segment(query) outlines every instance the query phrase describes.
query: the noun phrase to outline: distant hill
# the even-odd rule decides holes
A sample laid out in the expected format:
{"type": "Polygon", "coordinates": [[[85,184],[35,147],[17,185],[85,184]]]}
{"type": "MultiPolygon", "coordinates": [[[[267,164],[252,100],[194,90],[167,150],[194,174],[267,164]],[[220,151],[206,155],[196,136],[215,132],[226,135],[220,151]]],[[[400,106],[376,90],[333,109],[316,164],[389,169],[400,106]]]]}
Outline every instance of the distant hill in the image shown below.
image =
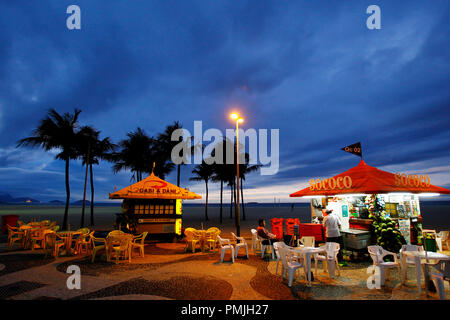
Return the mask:
{"type": "Polygon", "coordinates": [[[48,202],[51,204],[58,205],[64,205],[65,203],[65,202],[58,200],[53,200],[48,202]]]}
{"type": "Polygon", "coordinates": [[[40,203],[40,201],[32,198],[30,197],[21,197],[15,198],[13,197],[9,194],[0,194],[0,201],[1,203],[12,204],[35,204],[40,203]]]}
{"type": "MultiPolygon", "coordinates": [[[[73,205],[81,205],[83,204],[83,200],[79,200],[74,202],[70,203],[73,205]]],[[[89,206],[90,205],[90,201],[88,200],[85,201],[86,206],[89,206]]]]}

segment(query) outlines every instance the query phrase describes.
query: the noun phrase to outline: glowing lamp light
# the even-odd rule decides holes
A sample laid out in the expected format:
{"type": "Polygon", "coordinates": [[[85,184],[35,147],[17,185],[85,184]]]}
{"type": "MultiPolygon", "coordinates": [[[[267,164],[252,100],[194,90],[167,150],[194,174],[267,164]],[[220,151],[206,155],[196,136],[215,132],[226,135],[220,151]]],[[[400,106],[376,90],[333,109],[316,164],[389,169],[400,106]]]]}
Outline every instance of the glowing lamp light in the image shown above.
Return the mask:
{"type": "Polygon", "coordinates": [[[241,123],[245,120],[244,119],[240,117],[237,113],[232,113],[230,116],[230,118],[234,120],[239,123],[241,123]]]}

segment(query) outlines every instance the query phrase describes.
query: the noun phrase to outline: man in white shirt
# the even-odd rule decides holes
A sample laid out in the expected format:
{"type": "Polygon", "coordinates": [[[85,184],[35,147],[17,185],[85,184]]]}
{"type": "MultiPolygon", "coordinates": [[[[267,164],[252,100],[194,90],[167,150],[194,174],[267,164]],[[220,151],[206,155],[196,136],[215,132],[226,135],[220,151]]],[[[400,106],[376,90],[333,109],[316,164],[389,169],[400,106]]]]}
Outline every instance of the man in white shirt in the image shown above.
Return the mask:
{"type": "MultiPolygon", "coordinates": [[[[326,215],[323,220],[323,225],[326,231],[326,241],[329,242],[335,242],[340,244],[340,245],[342,249],[342,239],[339,228],[340,230],[341,222],[339,216],[338,217],[335,213],[334,215],[332,210],[326,210],[326,215]]],[[[341,251],[339,251],[338,258],[339,259],[341,259],[341,251]]]]}

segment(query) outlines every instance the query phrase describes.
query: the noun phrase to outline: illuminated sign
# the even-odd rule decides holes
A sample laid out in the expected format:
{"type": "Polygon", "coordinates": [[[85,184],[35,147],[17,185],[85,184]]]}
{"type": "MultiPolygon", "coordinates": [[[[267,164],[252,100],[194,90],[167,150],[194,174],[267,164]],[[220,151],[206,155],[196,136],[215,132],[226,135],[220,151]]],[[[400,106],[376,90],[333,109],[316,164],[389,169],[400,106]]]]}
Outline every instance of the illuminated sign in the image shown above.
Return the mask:
{"type": "Polygon", "coordinates": [[[404,173],[396,173],[395,176],[395,186],[410,187],[430,187],[431,183],[430,177],[427,175],[416,175],[418,174],[412,175],[408,175],[404,173]]]}
{"type": "Polygon", "coordinates": [[[172,223],[177,222],[173,219],[166,219],[162,218],[160,219],[138,219],[138,223],[172,223]]]}
{"type": "Polygon", "coordinates": [[[174,187],[170,188],[166,182],[159,180],[148,180],[141,186],[132,187],[130,191],[132,192],[130,193],[153,194],[177,194],[181,193],[181,189],[174,187]]]}
{"type": "Polygon", "coordinates": [[[321,180],[322,179],[311,179],[309,180],[310,188],[311,191],[318,190],[316,191],[323,190],[331,190],[340,189],[338,190],[346,189],[350,189],[352,186],[352,180],[350,176],[346,176],[342,177],[325,179],[321,180]]]}

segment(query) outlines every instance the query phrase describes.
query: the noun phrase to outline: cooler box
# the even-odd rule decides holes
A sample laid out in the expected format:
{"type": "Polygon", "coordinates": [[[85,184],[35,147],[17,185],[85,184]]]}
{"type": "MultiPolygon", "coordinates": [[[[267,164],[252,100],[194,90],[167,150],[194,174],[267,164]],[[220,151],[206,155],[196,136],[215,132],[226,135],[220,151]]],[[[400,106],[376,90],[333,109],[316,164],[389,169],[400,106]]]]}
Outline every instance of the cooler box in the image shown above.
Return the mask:
{"type": "Polygon", "coordinates": [[[321,224],[305,223],[300,223],[299,238],[303,237],[304,236],[314,236],[316,242],[325,241],[324,236],[323,230],[323,226],[321,224]]]}
{"type": "Polygon", "coordinates": [[[361,230],[357,229],[349,229],[345,230],[341,230],[341,232],[344,238],[345,247],[349,249],[357,249],[355,250],[367,248],[370,245],[371,241],[371,236],[370,231],[361,230]]]}
{"type": "Polygon", "coordinates": [[[1,220],[2,224],[2,229],[1,229],[3,234],[7,234],[8,232],[7,225],[14,227],[17,225],[17,221],[19,217],[18,215],[3,215],[1,220]]]}

